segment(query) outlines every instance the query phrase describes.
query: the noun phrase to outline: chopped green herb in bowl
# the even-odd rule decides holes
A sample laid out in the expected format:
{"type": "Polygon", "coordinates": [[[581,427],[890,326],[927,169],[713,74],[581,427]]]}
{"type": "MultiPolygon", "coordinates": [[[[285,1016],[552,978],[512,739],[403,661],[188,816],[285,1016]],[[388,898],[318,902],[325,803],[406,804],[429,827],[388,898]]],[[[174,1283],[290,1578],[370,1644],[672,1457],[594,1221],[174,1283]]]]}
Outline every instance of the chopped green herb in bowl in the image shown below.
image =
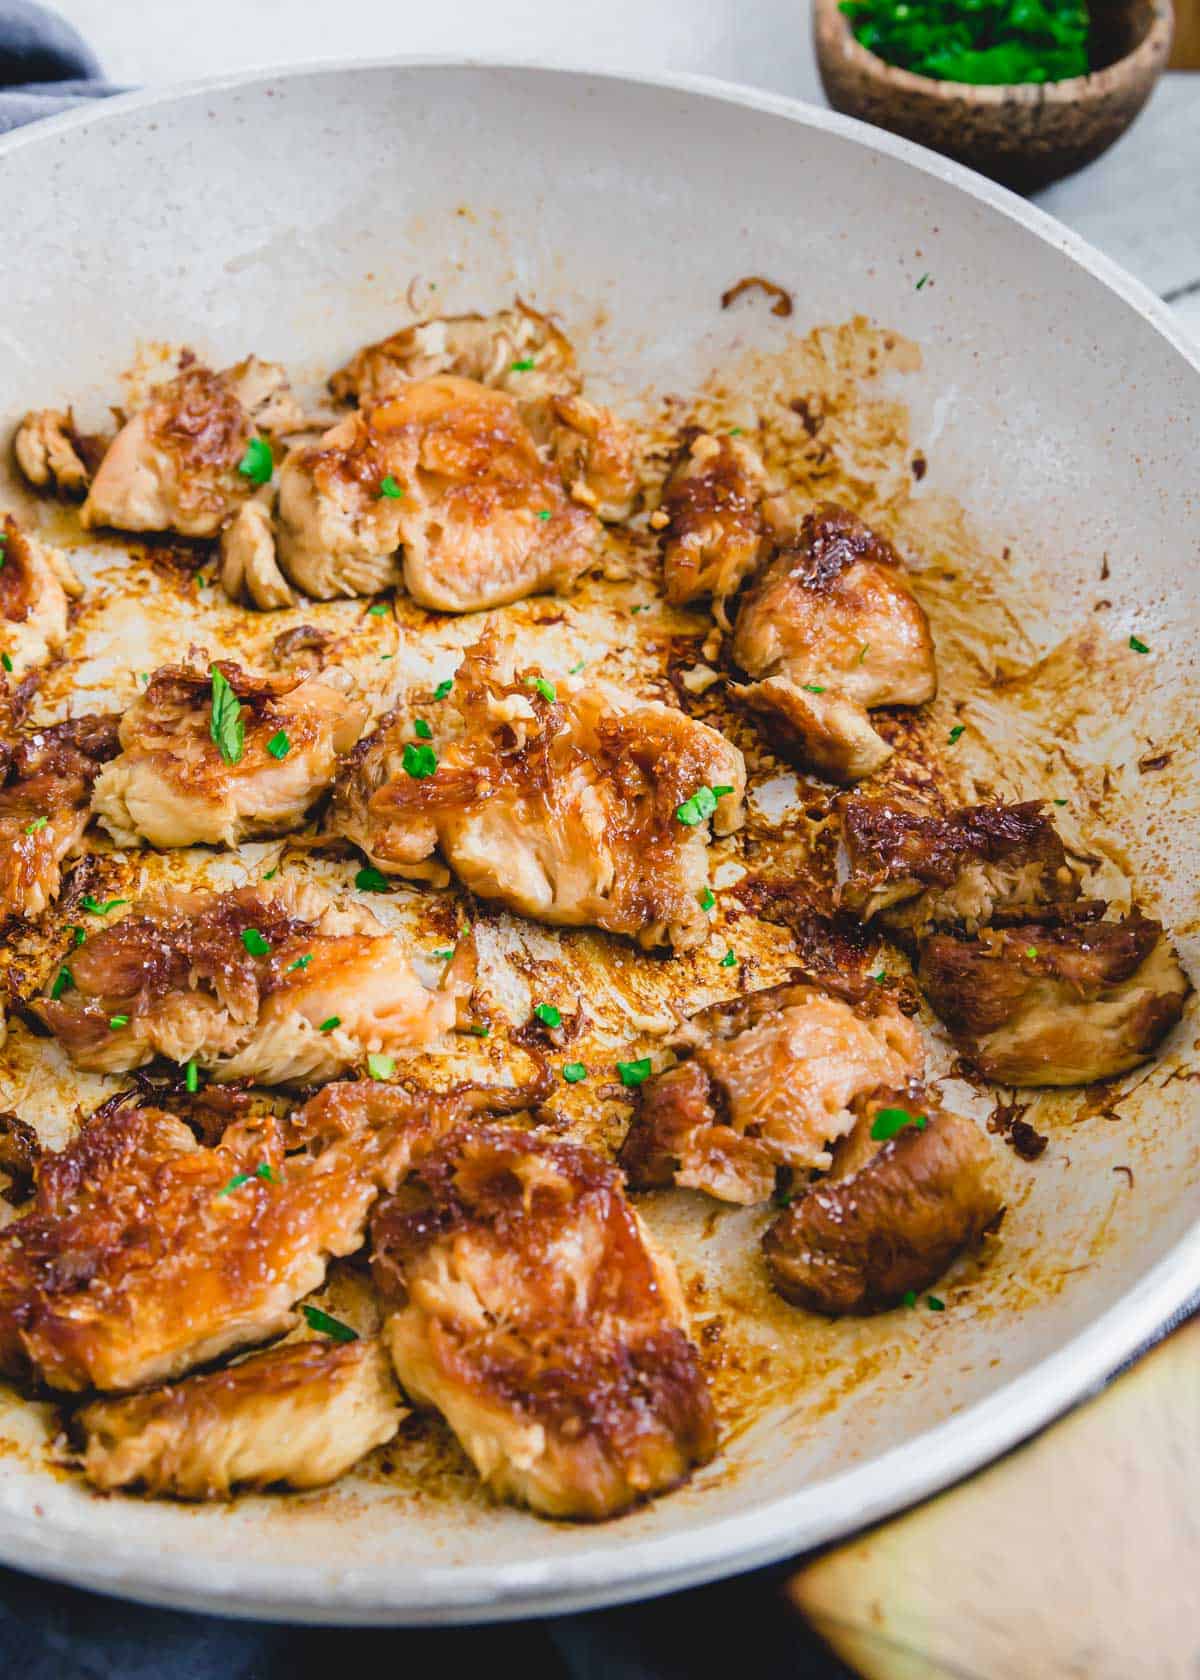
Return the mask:
{"type": "Polygon", "coordinates": [[[1089,15],[1079,0],[840,0],[858,43],[889,63],[933,79],[981,85],[1008,85],[1059,81],[1088,74],[1089,15]]]}

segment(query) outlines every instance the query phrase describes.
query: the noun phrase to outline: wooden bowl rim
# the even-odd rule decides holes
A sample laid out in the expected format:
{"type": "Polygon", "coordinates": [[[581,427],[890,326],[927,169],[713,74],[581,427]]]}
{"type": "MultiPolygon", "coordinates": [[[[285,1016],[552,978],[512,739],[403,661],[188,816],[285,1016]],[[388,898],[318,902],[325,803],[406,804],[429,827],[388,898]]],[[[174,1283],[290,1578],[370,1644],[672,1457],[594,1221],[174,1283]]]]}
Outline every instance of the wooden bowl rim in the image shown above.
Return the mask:
{"type": "Polygon", "coordinates": [[[835,43],[821,40],[832,29],[841,29],[837,44],[846,53],[848,61],[878,85],[948,104],[962,103],[981,107],[1011,106],[1015,102],[1031,105],[1067,105],[1101,101],[1119,87],[1161,67],[1169,54],[1173,35],[1174,15],[1172,0],[1151,0],[1151,23],[1143,38],[1130,53],[1095,72],[1054,82],[1003,84],[976,84],[934,79],[894,65],[863,46],[855,37],[848,18],[840,11],[839,0],[813,0],[813,28],[819,50],[835,43]]]}

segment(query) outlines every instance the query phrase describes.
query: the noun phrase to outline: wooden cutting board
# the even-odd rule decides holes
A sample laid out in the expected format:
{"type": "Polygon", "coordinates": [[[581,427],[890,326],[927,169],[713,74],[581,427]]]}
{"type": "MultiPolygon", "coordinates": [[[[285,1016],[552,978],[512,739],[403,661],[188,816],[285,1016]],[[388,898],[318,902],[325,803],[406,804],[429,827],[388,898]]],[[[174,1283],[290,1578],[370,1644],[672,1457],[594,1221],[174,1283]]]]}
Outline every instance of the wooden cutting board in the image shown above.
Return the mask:
{"type": "Polygon", "coordinates": [[[899,1518],[807,1563],[788,1583],[791,1600],[845,1663],[865,1680],[1196,1680],[1200,1673],[1200,1318],[1196,1316],[1094,1400],[970,1480],[899,1518]]]}

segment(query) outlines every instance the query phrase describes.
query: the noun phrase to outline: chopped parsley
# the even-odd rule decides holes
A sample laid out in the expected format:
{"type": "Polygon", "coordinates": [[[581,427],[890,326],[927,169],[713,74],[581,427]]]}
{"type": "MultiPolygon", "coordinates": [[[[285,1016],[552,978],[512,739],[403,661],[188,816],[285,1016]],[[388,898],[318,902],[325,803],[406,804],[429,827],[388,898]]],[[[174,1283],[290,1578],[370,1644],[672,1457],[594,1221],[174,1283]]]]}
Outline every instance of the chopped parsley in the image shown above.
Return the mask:
{"type": "Polygon", "coordinates": [[[236,1172],[217,1194],[218,1198],[229,1194],[256,1178],[271,1183],[279,1183],[279,1179],[268,1162],[263,1161],[251,1172],[236,1172]]]}
{"type": "Polygon", "coordinates": [[[698,896],[698,900],[701,907],[706,912],[712,910],[716,902],[715,897],[711,889],[706,887],[698,896]]]}
{"type": "Polygon", "coordinates": [[[306,953],[293,961],[284,972],[303,971],[310,964],[313,959],[312,953],[306,953]]]}
{"type": "Polygon", "coordinates": [[[902,1130],[912,1124],[918,1131],[924,1130],[928,1122],[928,1117],[924,1115],[914,1115],[904,1108],[896,1107],[886,1107],[878,1110],[873,1121],[870,1132],[871,1139],[875,1141],[885,1141],[895,1136],[902,1130]]]}
{"type": "Polygon", "coordinates": [[[472,1023],[467,1026],[466,1031],[470,1034],[477,1037],[484,1038],[490,1035],[490,1026],[485,1023],[472,1023]]]}
{"type": "Polygon", "coordinates": [[[35,818],[26,826],[25,831],[26,835],[31,835],[47,827],[49,820],[48,816],[43,814],[35,818]]]}
{"type": "Polygon", "coordinates": [[[51,999],[57,1001],[64,993],[75,984],[73,975],[69,967],[64,964],[59,970],[50,991],[51,999]]]}
{"type": "Polygon", "coordinates": [[[870,647],[870,643],[865,643],[860,651],[856,663],[860,665],[864,663],[870,647]]]}
{"type": "Polygon", "coordinates": [[[1129,637],[1129,644],[1130,649],[1140,654],[1147,654],[1150,650],[1148,644],[1143,641],[1135,635],[1129,637]]]}
{"type": "Polygon", "coordinates": [[[13,673],[13,662],[8,652],[0,653],[0,663],[6,673],[13,673]]]}
{"type": "Polygon", "coordinates": [[[454,954],[453,948],[435,950],[432,954],[434,959],[444,961],[450,960],[454,954]]]}
{"type": "Polygon", "coordinates": [[[537,511],[537,518],[541,521],[547,521],[551,519],[552,515],[551,510],[547,509],[541,509],[537,511]]]}
{"type": "Polygon", "coordinates": [[[272,880],[278,873],[279,865],[276,865],[264,874],[262,878],[264,882],[272,880]]]}
{"type": "Polygon", "coordinates": [[[185,1068],[185,1087],[188,1093],[197,1093],[199,1086],[199,1072],[197,1064],[194,1060],[189,1060],[185,1068]]]}
{"type": "Polygon", "coordinates": [[[675,813],[677,820],[686,827],[695,826],[713,814],[719,798],[734,791],[729,785],[720,785],[712,787],[702,785],[693,795],[678,806],[675,813]]]}
{"type": "Polygon", "coordinates": [[[1054,798],[1053,802],[1056,806],[1063,807],[1067,805],[1068,801],[1064,798],[1054,798]]]}
{"type": "Polygon", "coordinates": [[[826,692],[826,686],[813,683],[801,685],[805,691],[817,695],[822,694],[826,692]]]}
{"type": "Polygon", "coordinates": [[[585,661],[581,660],[568,669],[568,674],[573,675],[577,674],[585,668],[585,661]]]}
{"type": "Polygon", "coordinates": [[[385,475],[381,481],[377,499],[403,499],[404,491],[393,475],[385,475]]]}
{"type": "Polygon", "coordinates": [[[513,361],[510,365],[510,371],[519,372],[531,371],[535,365],[534,358],[523,358],[513,361]]]}
{"type": "Polygon", "coordinates": [[[533,687],[547,703],[554,703],[556,699],[556,688],[551,682],[544,678],[540,677],[526,679],[527,686],[533,687]]]}
{"type": "Polygon", "coordinates": [[[254,484],[260,486],[269,482],[273,474],[274,464],[271,446],[263,436],[254,436],[249,441],[237,470],[254,484]]]}
{"type": "Polygon", "coordinates": [[[106,915],[114,909],[131,901],[125,898],[116,898],[100,903],[92,895],[88,894],[83,896],[80,902],[81,909],[90,914],[101,916],[106,915]]]}
{"type": "Polygon", "coordinates": [[[270,953],[271,946],[267,939],[257,930],[253,928],[243,930],[242,942],[247,952],[255,956],[264,956],[270,953]]]}
{"type": "Polygon", "coordinates": [[[372,1079],[379,1081],[387,1080],[394,1074],[396,1065],[394,1057],[384,1054],[372,1053],[367,1056],[367,1065],[369,1074],[372,1079]]]}
{"type": "Polygon", "coordinates": [[[1078,0],[1041,0],[1037,5],[1010,5],[1007,0],[973,0],[969,7],[940,0],[843,0],[841,7],[859,44],[888,63],[930,78],[975,84],[1045,83],[1088,74],[1089,10],[1078,0]]]}
{"type": "Polygon", "coordinates": [[[215,664],[211,668],[211,702],[210,735],[224,762],[231,765],[240,762],[244,752],[244,725],[241,705],[224,675],[215,664]]]}
{"type": "Polygon", "coordinates": [[[202,573],[198,573],[195,578],[196,587],[202,590],[209,587],[210,579],[202,573]]]}
{"type": "Polygon", "coordinates": [[[334,1015],[329,1017],[320,1024],[318,1030],[323,1034],[331,1032],[341,1025],[341,1017],[334,1015]]]}
{"type": "Polygon", "coordinates": [[[84,928],[79,925],[68,926],[68,930],[72,935],[76,946],[84,944],[87,936],[84,928]]]}
{"type": "Polygon", "coordinates": [[[945,1311],[945,1305],[944,1301],[931,1294],[926,1297],[927,1305],[931,1311],[940,1312],[945,1311]]]}
{"type": "Polygon", "coordinates": [[[616,1065],[622,1084],[627,1087],[638,1087],[649,1077],[652,1070],[651,1058],[647,1056],[630,1062],[618,1061],[616,1065]]]}
{"type": "Polygon", "coordinates": [[[413,728],[414,732],[420,739],[429,740],[432,738],[432,729],[428,722],[424,719],[418,718],[413,721],[413,728]]]}
{"type": "Polygon", "coordinates": [[[563,1077],[566,1082],[572,1084],[584,1081],[587,1076],[586,1066],[580,1062],[572,1062],[563,1065],[562,1070],[563,1077]]]}
{"type": "Polygon", "coordinates": [[[729,428],[728,435],[732,437],[740,436],[743,432],[743,428],[739,426],[736,426],[729,428]]]}
{"type": "Polygon", "coordinates": [[[778,1190],[772,1197],[772,1202],[774,1206],[783,1209],[789,1208],[795,1198],[795,1192],[791,1190],[778,1190]]]}
{"type": "Polygon", "coordinates": [[[916,1295],[914,1290],[909,1290],[904,1292],[901,1298],[901,1304],[907,1307],[913,1307],[916,1303],[916,1295]]]}
{"type": "Polygon", "coordinates": [[[356,873],[354,883],[356,888],[362,891],[377,892],[390,892],[390,883],[388,879],[380,870],[373,866],[365,866],[356,873]]]}
{"type": "Polygon", "coordinates": [[[445,678],[435,688],[433,697],[435,701],[440,701],[445,699],[452,691],[454,684],[453,678],[445,678]]]}
{"type": "Polygon", "coordinates": [[[729,948],[720,960],[720,966],[727,968],[736,966],[738,959],[733,949],[729,948]]]}
{"type": "Polygon", "coordinates": [[[965,731],[965,724],[956,724],[950,730],[948,734],[948,740],[950,744],[955,744],[965,731]]]}
{"type": "Polygon", "coordinates": [[[928,282],[930,278],[929,273],[925,273],[917,280],[915,287],[915,291],[921,291],[928,282]]]}
{"type": "Polygon", "coordinates": [[[1035,960],[1038,954],[1037,947],[1031,945],[1026,948],[1025,954],[1028,959],[1035,960]]]}
{"type": "Polygon", "coordinates": [[[368,616],[386,616],[388,612],[388,607],[386,603],[376,603],[368,608],[368,616]]]}
{"type": "Polygon", "coordinates": [[[291,749],[290,739],[284,730],[280,730],[267,742],[266,751],[277,760],[282,760],[287,757],[291,749]]]}
{"type": "Polygon", "coordinates": [[[438,764],[436,753],[429,745],[409,743],[404,748],[402,763],[404,771],[411,777],[418,780],[427,778],[435,774],[438,764]]]}
{"type": "Polygon", "coordinates": [[[128,1025],[130,1018],[127,1014],[116,1014],[109,1018],[109,1023],[110,1030],[118,1030],[128,1025]]]}
{"type": "Polygon", "coordinates": [[[535,1016],[543,1025],[553,1028],[560,1027],[562,1018],[560,1010],[555,1005],[542,1003],[537,1005],[533,1012],[535,1016]]]}
{"type": "Polygon", "coordinates": [[[323,1334],[338,1342],[348,1343],[358,1340],[358,1333],[351,1327],[340,1320],[311,1305],[304,1304],[301,1309],[309,1327],[323,1334]]]}

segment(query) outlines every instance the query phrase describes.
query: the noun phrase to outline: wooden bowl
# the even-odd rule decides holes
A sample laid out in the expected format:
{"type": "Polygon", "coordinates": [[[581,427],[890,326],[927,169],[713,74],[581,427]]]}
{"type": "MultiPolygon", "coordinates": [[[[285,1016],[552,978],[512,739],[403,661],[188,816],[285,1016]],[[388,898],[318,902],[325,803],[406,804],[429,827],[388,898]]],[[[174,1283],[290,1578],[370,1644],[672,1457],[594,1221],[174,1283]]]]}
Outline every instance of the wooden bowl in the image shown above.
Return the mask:
{"type": "Polygon", "coordinates": [[[1170,54],[1173,29],[1172,0],[1096,0],[1092,7],[1092,71],[1085,76],[1043,84],[982,86],[931,79],[891,65],[859,44],[837,0],[813,0],[813,33],[822,84],[832,106],[953,158],[1018,191],[1031,192],[1092,162],[1117,140],[1141,110],[1170,54]]]}

